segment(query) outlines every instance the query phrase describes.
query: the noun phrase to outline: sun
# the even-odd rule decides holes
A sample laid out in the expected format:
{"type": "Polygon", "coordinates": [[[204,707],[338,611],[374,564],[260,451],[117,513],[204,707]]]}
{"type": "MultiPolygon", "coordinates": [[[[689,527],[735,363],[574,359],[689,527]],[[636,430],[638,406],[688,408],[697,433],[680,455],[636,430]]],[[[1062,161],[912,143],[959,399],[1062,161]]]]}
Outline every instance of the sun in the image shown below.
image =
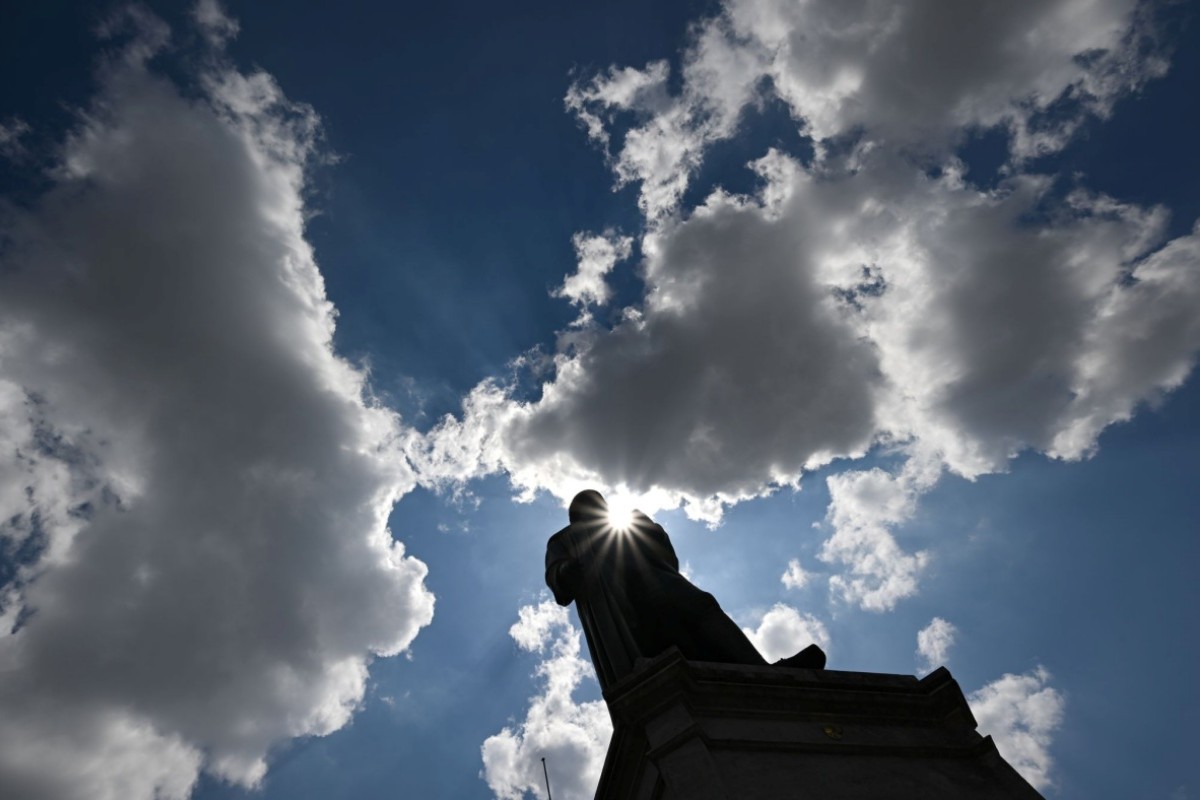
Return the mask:
{"type": "Polygon", "coordinates": [[[632,498],[624,497],[617,497],[607,501],[607,513],[606,518],[608,523],[612,528],[622,531],[632,529],[635,509],[632,498]]]}

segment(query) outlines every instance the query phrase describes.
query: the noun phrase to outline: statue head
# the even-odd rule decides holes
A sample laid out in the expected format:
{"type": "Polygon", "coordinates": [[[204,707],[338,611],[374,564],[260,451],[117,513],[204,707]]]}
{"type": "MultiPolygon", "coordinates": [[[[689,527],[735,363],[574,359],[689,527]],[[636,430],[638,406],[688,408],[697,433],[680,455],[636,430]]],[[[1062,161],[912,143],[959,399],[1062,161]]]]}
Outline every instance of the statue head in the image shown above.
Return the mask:
{"type": "Polygon", "coordinates": [[[607,510],[607,503],[601,494],[595,490],[586,490],[577,494],[573,499],[569,507],[569,519],[571,523],[595,521],[605,518],[607,510]]]}

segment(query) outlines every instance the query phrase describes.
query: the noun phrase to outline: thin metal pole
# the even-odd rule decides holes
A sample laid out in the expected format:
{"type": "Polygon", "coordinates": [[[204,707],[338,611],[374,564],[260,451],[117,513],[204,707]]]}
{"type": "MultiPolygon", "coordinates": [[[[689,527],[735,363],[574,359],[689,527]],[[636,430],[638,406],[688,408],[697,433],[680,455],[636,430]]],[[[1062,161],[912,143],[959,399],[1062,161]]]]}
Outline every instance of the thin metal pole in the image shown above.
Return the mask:
{"type": "Polygon", "coordinates": [[[541,759],[547,791],[547,800],[552,800],[550,789],[548,774],[545,757],[542,757],[541,759]]]}

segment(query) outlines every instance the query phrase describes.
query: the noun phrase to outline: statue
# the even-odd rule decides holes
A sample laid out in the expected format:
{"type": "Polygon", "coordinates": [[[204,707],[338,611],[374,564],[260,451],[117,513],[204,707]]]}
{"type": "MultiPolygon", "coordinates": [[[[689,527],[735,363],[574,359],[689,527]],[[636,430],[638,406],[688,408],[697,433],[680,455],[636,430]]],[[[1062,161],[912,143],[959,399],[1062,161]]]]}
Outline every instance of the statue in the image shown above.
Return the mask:
{"type": "MultiPolygon", "coordinates": [[[[546,582],[560,606],[575,602],[601,688],[605,690],[632,671],[638,658],[651,658],[675,645],[688,660],[755,665],[767,664],[738,626],[724,613],[713,596],[695,586],[679,573],[677,556],[664,529],[641,512],[635,512],[628,528],[615,528],[607,518],[607,504],[598,491],[590,490],[579,493],[569,506],[569,525],[549,538],[546,555],[546,582]]],[[[825,666],[825,654],[814,644],[776,665],[819,669],[825,666]]]]}

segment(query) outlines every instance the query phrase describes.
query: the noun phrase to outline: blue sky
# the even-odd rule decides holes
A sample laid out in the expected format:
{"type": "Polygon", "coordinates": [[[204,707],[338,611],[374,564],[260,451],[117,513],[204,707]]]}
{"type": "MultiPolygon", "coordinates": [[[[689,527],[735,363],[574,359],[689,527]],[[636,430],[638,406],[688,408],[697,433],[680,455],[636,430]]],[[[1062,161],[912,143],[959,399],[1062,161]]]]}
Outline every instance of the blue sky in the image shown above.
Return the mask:
{"type": "Polygon", "coordinates": [[[0,520],[0,795],[35,798],[539,797],[545,755],[556,798],[590,797],[608,738],[607,720],[573,616],[547,600],[541,570],[546,538],[565,523],[564,501],[586,485],[633,496],[667,528],[693,582],[710,591],[770,658],[821,642],[834,669],[918,673],[946,663],[1008,759],[1051,798],[1186,798],[1197,795],[1197,545],[1200,390],[1192,371],[1200,344],[1200,159],[1195,150],[1200,23],[1193,5],[1071,0],[1034,4],[728,3],[447,5],[416,8],[366,2],[280,10],[249,3],[31,4],[7,13],[0,43],[0,520]]]}

